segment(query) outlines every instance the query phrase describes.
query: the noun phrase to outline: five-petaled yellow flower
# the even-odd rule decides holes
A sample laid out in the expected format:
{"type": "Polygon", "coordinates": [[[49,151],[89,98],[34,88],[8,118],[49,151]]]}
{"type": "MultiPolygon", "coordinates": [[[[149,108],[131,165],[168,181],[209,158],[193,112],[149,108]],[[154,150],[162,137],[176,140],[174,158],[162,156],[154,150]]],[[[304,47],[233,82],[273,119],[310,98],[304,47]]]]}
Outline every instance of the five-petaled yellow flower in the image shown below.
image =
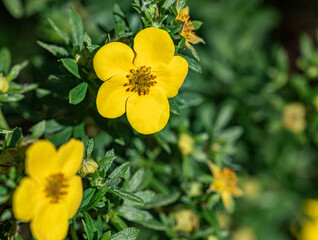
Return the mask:
{"type": "Polygon", "coordinates": [[[242,195],[243,193],[242,191],[237,185],[238,180],[235,172],[232,170],[228,168],[223,168],[221,171],[218,166],[209,161],[208,160],[208,164],[210,168],[214,178],[209,188],[210,191],[212,191],[220,193],[224,206],[228,209],[229,209],[230,203],[232,196],[236,196],[237,197],[242,195]]]}
{"type": "Polygon", "coordinates": [[[305,203],[304,208],[304,212],[307,216],[302,220],[301,224],[302,228],[300,233],[298,234],[297,239],[302,240],[317,240],[318,234],[318,200],[311,199],[307,199],[305,203]]]}
{"type": "Polygon", "coordinates": [[[127,44],[116,42],[109,43],[102,47],[95,55],[93,63],[96,74],[104,82],[98,92],[96,102],[98,111],[103,117],[110,118],[118,118],[126,112],[128,121],[135,130],[143,134],[151,134],[162,130],[166,125],[170,115],[170,109],[168,99],[176,96],[188,72],[188,64],[186,60],[179,56],[174,56],[175,50],[174,44],[170,36],[166,31],[152,27],[140,31],[134,39],[133,51],[127,44]]]}
{"type": "Polygon", "coordinates": [[[16,219],[25,222],[31,221],[31,231],[36,240],[61,240],[66,237],[68,230],[68,220],[75,215],[81,203],[83,190],[81,177],[75,175],[81,165],[84,151],[84,146],[82,142],[78,140],[71,139],[70,141],[63,145],[57,150],[53,144],[46,140],[40,140],[29,147],[26,152],[25,172],[28,176],[24,177],[14,193],[13,200],[13,211],[16,219]]]}
{"type": "Polygon", "coordinates": [[[177,12],[178,14],[175,19],[183,24],[182,30],[180,31],[180,35],[185,38],[185,45],[193,52],[195,52],[195,49],[190,44],[205,43],[205,41],[194,33],[195,27],[193,23],[190,19],[189,12],[189,7],[187,6],[181,10],[179,8],[177,3],[177,12]]]}

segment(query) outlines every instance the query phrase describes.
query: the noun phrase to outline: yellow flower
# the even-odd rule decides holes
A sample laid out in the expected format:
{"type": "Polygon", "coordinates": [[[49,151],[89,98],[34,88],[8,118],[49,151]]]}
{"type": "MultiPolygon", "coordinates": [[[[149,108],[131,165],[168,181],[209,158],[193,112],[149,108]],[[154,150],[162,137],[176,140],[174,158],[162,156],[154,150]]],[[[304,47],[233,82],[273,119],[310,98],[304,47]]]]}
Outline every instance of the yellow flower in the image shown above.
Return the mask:
{"type": "Polygon", "coordinates": [[[303,132],[306,126],[305,113],[306,112],[305,107],[302,103],[293,103],[286,106],[283,113],[283,124],[286,129],[296,134],[303,132]]]}
{"type": "Polygon", "coordinates": [[[229,209],[231,197],[234,196],[238,197],[242,195],[243,193],[242,191],[237,185],[238,180],[235,172],[232,170],[228,168],[223,168],[221,171],[218,166],[209,161],[208,160],[208,164],[212,173],[214,178],[209,188],[210,191],[212,191],[220,193],[224,206],[228,209],[229,209]]]}
{"type": "Polygon", "coordinates": [[[251,228],[245,227],[241,227],[243,228],[240,228],[233,233],[232,239],[235,240],[255,240],[257,239],[254,232],[251,228]]]}
{"type": "Polygon", "coordinates": [[[81,178],[75,175],[81,165],[84,151],[84,146],[82,142],[78,140],[71,139],[70,141],[63,145],[57,150],[53,144],[46,140],[40,140],[29,147],[26,152],[26,156],[25,169],[27,176],[23,178],[16,190],[13,197],[13,210],[15,218],[23,222],[27,222],[31,221],[30,225],[33,236],[38,240],[60,240],[66,237],[68,230],[68,220],[75,215],[81,203],[83,191],[81,178]]]}
{"type": "Polygon", "coordinates": [[[187,6],[180,11],[178,4],[179,1],[177,1],[177,12],[178,14],[175,19],[176,19],[177,23],[179,20],[183,25],[181,32],[180,30],[180,35],[185,38],[185,45],[193,52],[195,52],[195,50],[191,45],[191,44],[204,43],[206,42],[201,38],[194,34],[196,33],[192,32],[195,30],[195,27],[193,23],[190,19],[189,12],[189,7],[187,6]]]}
{"type": "Polygon", "coordinates": [[[1,74],[3,73],[0,73],[0,93],[3,92],[1,93],[6,93],[8,91],[9,87],[9,83],[7,79],[1,74]]]}
{"type": "Polygon", "coordinates": [[[178,144],[180,150],[182,154],[183,155],[187,155],[193,152],[194,140],[192,137],[187,134],[183,133],[181,133],[179,137],[178,144]]]}
{"type": "Polygon", "coordinates": [[[176,220],[176,226],[174,226],[174,230],[177,231],[182,231],[190,233],[195,232],[199,227],[199,220],[198,218],[191,210],[187,209],[182,209],[174,213],[174,215],[176,220]]]}
{"type": "Polygon", "coordinates": [[[318,201],[316,200],[307,200],[305,203],[304,207],[304,211],[307,216],[302,222],[302,228],[300,233],[298,237],[298,240],[317,240],[318,232],[318,201]]]}
{"type": "Polygon", "coordinates": [[[109,43],[102,47],[96,54],[93,61],[94,68],[97,75],[104,82],[98,92],[96,102],[98,111],[103,117],[110,118],[118,118],[126,112],[128,121],[135,130],[143,134],[151,134],[162,130],[166,125],[170,115],[170,108],[168,99],[176,96],[188,72],[188,64],[186,60],[179,56],[174,56],[175,49],[174,44],[170,36],[166,31],[152,27],[149,27],[139,32],[134,39],[134,50],[125,44],[120,42],[115,42],[109,43]]]}

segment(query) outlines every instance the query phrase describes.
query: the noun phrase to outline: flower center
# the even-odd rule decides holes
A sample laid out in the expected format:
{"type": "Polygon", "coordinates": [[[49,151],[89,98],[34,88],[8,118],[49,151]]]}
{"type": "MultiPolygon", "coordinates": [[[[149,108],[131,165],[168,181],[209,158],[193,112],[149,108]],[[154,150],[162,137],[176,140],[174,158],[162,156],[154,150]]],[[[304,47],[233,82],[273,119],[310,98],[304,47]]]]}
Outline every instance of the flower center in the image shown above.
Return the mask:
{"type": "Polygon", "coordinates": [[[219,178],[214,180],[213,186],[219,191],[227,191],[232,192],[235,190],[238,180],[236,175],[235,172],[227,168],[224,168],[220,173],[220,174],[219,178]]]}
{"type": "Polygon", "coordinates": [[[155,75],[151,74],[151,67],[142,66],[136,69],[130,69],[130,74],[126,75],[126,78],[128,78],[129,83],[124,84],[125,88],[127,86],[129,87],[125,90],[127,91],[136,92],[140,95],[138,96],[149,94],[150,88],[151,87],[158,83],[153,79],[157,79],[155,75]]]}
{"type": "Polygon", "coordinates": [[[52,175],[46,178],[47,182],[45,189],[46,195],[46,197],[51,199],[50,202],[51,203],[58,203],[62,196],[66,194],[67,194],[66,190],[68,186],[67,181],[64,177],[64,175],[60,173],[58,174],[52,175]]]}

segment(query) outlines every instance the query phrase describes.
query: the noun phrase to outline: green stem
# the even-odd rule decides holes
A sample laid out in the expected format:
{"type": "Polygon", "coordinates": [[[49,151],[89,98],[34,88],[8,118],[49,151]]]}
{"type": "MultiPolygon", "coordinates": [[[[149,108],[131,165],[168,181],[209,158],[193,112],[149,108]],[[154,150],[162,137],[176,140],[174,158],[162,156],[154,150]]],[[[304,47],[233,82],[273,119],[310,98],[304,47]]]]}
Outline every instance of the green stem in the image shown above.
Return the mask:
{"type": "Polygon", "coordinates": [[[73,240],[78,240],[78,238],[76,234],[75,227],[75,221],[73,221],[71,225],[71,226],[70,230],[71,234],[73,240]]]}
{"type": "Polygon", "coordinates": [[[0,129],[2,129],[9,130],[10,128],[2,112],[1,107],[0,108],[0,129]]]}

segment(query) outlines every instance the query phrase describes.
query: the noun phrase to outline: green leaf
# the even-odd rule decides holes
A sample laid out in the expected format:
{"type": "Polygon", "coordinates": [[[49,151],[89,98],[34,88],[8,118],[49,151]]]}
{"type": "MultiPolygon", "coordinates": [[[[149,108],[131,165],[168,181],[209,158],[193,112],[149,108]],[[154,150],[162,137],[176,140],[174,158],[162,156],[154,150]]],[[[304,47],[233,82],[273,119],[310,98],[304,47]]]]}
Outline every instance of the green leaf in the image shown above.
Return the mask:
{"type": "Polygon", "coordinates": [[[159,207],[168,205],[178,200],[180,196],[180,193],[178,192],[174,192],[170,194],[156,194],[150,201],[146,202],[145,209],[149,209],[159,207]]]}
{"type": "Polygon", "coordinates": [[[11,55],[9,49],[5,47],[3,47],[2,49],[1,47],[0,54],[0,73],[2,72],[5,76],[8,72],[11,64],[11,55]]]}
{"type": "Polygon", "coordinates": [[[73,43],[74,44],[79,47],[79,48],[81,51],[83,47],[83,43],[84,29],[82,21],[78,14],[71,8],[70,7],[69,14],[69,21],[71,32],[72,39],[73,43]]]}
{"type": "Polygon", "coordinates": [[[44,134],[46,126],[46,121],[44,120],[42,121],[41,121],[35,125],[31,128],[32,133],[31,138],[37,139],[41,137],[44,134]]]}
{"type": "Polygon", "coordinates": [[[138,235],[140,230],[139,230],[135,228],[127,228],[114,235],[109,239],[112,240],[134,240],[136,239],[138,235]]]}
{"type": "Polygon", "coordinates": [[[162,6],[162,8],[166,10],[170,8],[172,4],[173,4],[177,1],[175,0],[165,0],[162,6]]]}
{"type": "Polygon", "coordinates": [[[192,22],[194,26],[194,30],[196,30],[200,28],[202,26],[203,22],[195,20],[193,21],[192,22]]]}
{"type": "Polygon", "coordinates": [[[182,54],[177,54],[179,55],[186,59],[189,65],[189,69],[193,70],[195,72],[202,73],[202,69],[200,65],[192,58],[182,54]]]}
{"type": "Polygon", "coordinates": [[[60,60],[65,68],[71,73],[78,78],[82,78],[81,77],[79,73],[79,69],[77,64],[74,59],[69,58],[65,58],[60,60]]]}
{"type": "Polygon", "coordinates": [[[93,188],[90,188],[86,189],[83,193],[83,198],[80,206],[79,209],[85,208],[90,202],[92,198],[93,197],[96,190],[93,188]]]}
{"type": "Polygon", "coordinates": [[[109,232],[104,233],[101,238],[100,240],[110,240],[111,236],[111,231],[107,231],[109,232]]]}
{"type": "Polygon", "coordinates": [[[178,105],[178,103],[173,99],[168,99],[170,106],[170,110],[173,114],[178,115],[180,115],[180,111],[178,105]]]}
{"type": "Polygon", "coordinates": [[[69,55],[68,51],[64,48],[56,45],[49,44],[39,41],[37,41],[38,45],[45,49],[51,53],[55,56],[60,56],[65,57],[69,55]]]}
{"type": "Polygon", "coordinates": [[[20,128],[15,128],[11,134],[7,135],[6,144],[7,148],[16,148],[18,144],[22,139],[22,132],[20,128]]]}
{"type": "Polygon", "coordinates": [[[145,173],[145,170],[143,169],[139,169],[127,183],[124,188],[124,190],[129,192],[133,192],[137,191],[139,187],[143,182],[144,177],[145,173]]]}
{"type": "Polygon", "coordinates": [[[117,36],[119,36],[125,33],[126,25],[125,20],[124,22],[124,17],[125,17],[124,13],[121,9],[119,5],[115,3],[114,6],[113,11],[115,23],[115,32],[117,36]]]}
{"type": "Polygon", "coordinates": [[[123,191],[116,189],[110,189],[110,192],[126,201],[128,203],[135,206],[144,206],[145,204],[143,200],[139,197],[131,193],[124,191],[123,191]]]}
{"type": "Polygon", "coordinates": [[[73,130],[74,129],[70,126],[66,127],[61,131],[54,135],[55,136],[49,137],[47,136],[48,139],[54,143],[54,145],[59,146],[67,142],[71,137],[73,130]]]}
{"type": "Polygon", "coordinates": [[[203,209],[203,216],[204,218],[216,232],[219,232],[220,230],[220,226],[216,217],[213,213],[213,212],[206,209],[203,209]]]}
{"type": "Polygon", "coordinates": [[[95,194],[93,196],[90,201],[86,206],[81,209],[86,210],[88,210],[92,208],[97,204],[98,204],[103,197],[104,197],[108,190],[108,188],[104,187],[102,188],[95,194]]]}
{"type": "Polygon", "coordinates": [[[90,158],[94,148],[94,139],[90,139],[86,146],[86,157],[89,158],[90,158]]]}
{"type": "Polygon", "coordinates": [[[87,47],[91,47],[92,46],[92,42],[91,38],[86,31],[83,38],[83,40],[87,47]]]}
{"type": "Polygon", "coordinates": [[[128,220],[130,221],[137,222],[147,221],[154,218],[153,217],[148,211],[147,211],[135,208],[131,206],[122,205],[118,210],[119,214],[128,220]]]}
{"type": "Polygon", "coordinates": [[[218,138],[224,141],[230,142],[234,142],[235,141],[241,136],[243,132],[243,128],[239,126],[235,127],[234,127],[227,129],[220,134],[220,136],[218,136],[218,138]]]}
{"type": "Polygon", "coordinates": [[[83,82],[81,83],[72,89],[70,90],[69,95],[69,103],[74,105],[78,104],[84,100],[87,90],[88,84],[85,82],[83,82]]]}
{"type": "Polygon", "coordinates": [[[130,162],[126,162],[128,163],[125,163],[114,169],[110,175],[109,174],[109,178],[115,178],[119,177],[126,178],[124,177],[129,169],[130,166],[130,162]]]}
{"type": "Polygon", "coordinates": [[[49,18],[48,19],[48,20],[51,26],[62,40],[67,44],[69,44],[70,40],[69,36],[64,32],[49,18]]]}
{"type": "Polygon", "coordinates": [[[216,120],[214,124],[214,132],[216,133],[221,130],[228,124],[232,117],[234,110],[232,106],[231,105],[227,105],[223,107],[219,113],[216,120]]]}
{"type": "Polygon", "coordinates": [[[20,94],[0,94],[0,102],[15,102],[19,101],[24,98],[24,95],[20,94]]]}
{"type": "Polygon", "coordinates": [[[89,214],[85,211],[83,211],[84,219],[84,221],[82,221],[84,226],[84,229],[88,238],[88,240],[93,240],[95,233],[97,236],[97,229],[93,221],[93,220],[89,214]]]}
{"type": "Polygon", "coordinates": [[[21,70],[27,66],[28,65],[28,61],[27,60],[25,61],[20,64],[14,65],[11,69],[8,75],[7,76],[7,80],[10,81],[11,81],[18,77],[19,74],[21,70]]]}
{"type": "Polygon", "coordinates": [[[112,163],[115,158],[116,160],[116,158],[115,154],[114,149],[112,149],[106,152],[105,157],[98,162],[99,166],[99,170],[101,171],[105,171],[106,174],[107,172],[111,166],[112,163]]]}
{"type": "Polygon", "coordinates": [[[23,6],[21,0],[2,0],[3,2],[3,3],[12,16],[16,18],[20,18],[23,17],[23,6]]]}

